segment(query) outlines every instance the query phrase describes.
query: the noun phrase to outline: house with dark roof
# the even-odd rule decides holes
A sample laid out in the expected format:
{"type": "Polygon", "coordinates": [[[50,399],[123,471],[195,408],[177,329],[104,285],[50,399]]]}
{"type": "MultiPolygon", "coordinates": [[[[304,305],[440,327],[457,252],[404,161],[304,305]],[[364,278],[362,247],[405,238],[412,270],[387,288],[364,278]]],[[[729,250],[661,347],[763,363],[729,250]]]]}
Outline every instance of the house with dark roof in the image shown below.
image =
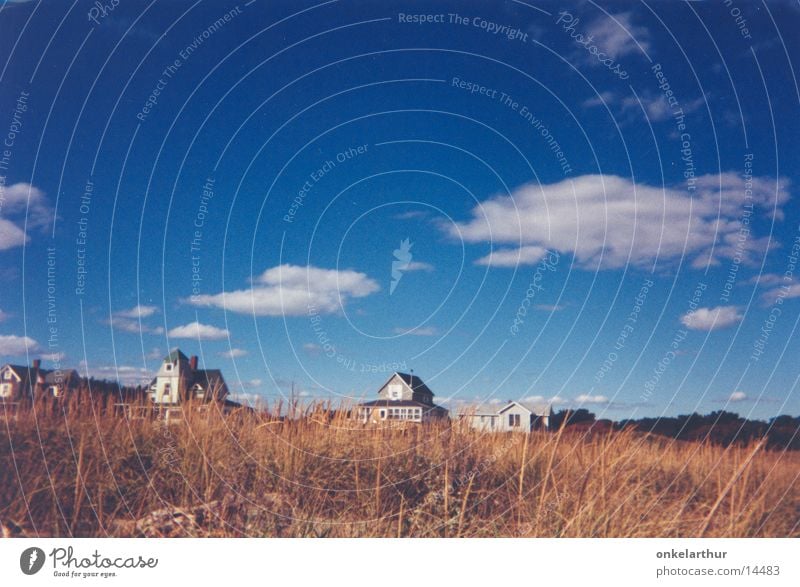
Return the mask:
{"type": "Polygon", "coordinates": [[[165,357],[157,374],[151,383],[148,394],[153,403],[162,407],[177,406],[189,400],[196,400],[202,402],[216,401],[225,403],[229,392],[220,370],[216,369],[198,369],[198,358],[194,355],[188,358],[177,347],[165,357]]]}
{"type": "Polygon", "coordinates": [[[396,372],[389,378],[379,390],[377,400],[362,403],[357,406],[358,419],[365,423],[376,423],[398,421],[422,423],[448,418],[448,411],[444,408],[435,404],[433,400],[434,394],[422,380],[416,375],[396,372]]]}
{"type": "Polygon", "coordinates": [[[24,399],[31,399],[38,394],[49,393],[56,397],[61,397],[68,391],[76,388],[81,384],[82,380],[74,369],[64,370],[59,369],[49,370],[41,368],[41,363],[39,359],[35,359],[30,366],[7,364],[0,367],[0,400],[7,401],[18,401],[24,399]]]}
{"type": "Polygon", "coordinates": [[[44,391],[51,394],[55,397],[63,397],[67,392],[77,389],[84,381],[75,369],[69,369],[65,370],[57,369],[48,371],[44,377],[43,387],[44,391]]]}
{"type": "Polygon", "coordinates": [[[0,398],[4,401],[18,401],[22,399],[32,399],[44,383],[44,378],[47,372],[40,368],[40,362],[37,358],[30,366],[24,365],[4,364],[0,370],[0,398]]]}

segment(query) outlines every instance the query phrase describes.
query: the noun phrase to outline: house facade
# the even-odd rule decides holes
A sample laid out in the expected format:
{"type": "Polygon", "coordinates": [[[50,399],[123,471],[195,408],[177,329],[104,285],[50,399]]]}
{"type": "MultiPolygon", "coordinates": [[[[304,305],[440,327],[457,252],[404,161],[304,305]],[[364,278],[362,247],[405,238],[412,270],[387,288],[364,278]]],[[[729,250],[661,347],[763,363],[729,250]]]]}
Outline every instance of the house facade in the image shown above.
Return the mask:
{"type": "Polygon", "coordinates": [[[45,392],[51,394],[55,397],[63,397],[70,391],[78,388],[83,381],[76,370],[72,369],[66,370],[52,370],[47,372],[44,377],[43,387],[45,392]]]}
{"type": "Polygon", "coordinates": [[[422,380],[413,374],[395,372],[378,391],[378,400],[362,403],[357,406],[358,419],[363,423],[400,422],[424,423],[448,418],[448,411],[444,408],[435,404],[433,400],[434,394],[422,380]]]}
{"type": "Polygon", "coordinates": [[[179,349],[175,349],[164,359],[156,376],[151,383],[148,392],[149,397],[153,403],[159,406],[177,406],[188,400],[197,400],[202,402],[217,401],[224,402],[229,393],[228,389],[220,370],[214,369],[197,369],[197,356],[187,358],[179,349]]]}
{"type": "Polygon", "coordinates": [[[516,431],[527,432],[537,429],[549,429],[551,413],[551,404],[511,401],[496,410],[489,410],[482,408],[463,411],[461,416],[470,426],[481,431],[494,432],[516,431]]]}
{"type": "Polygon", "coordinates": [[[57,397],[62,397],[67,391],[78,388],[82,381],[76,370],[52,370],[42,369],[40,359],[35,359],[30,366],[7,364],[0,367],[0,400],[9,401],[18,401],[24,399],[30,399],[38,395],[47,393],[57,397]]]}

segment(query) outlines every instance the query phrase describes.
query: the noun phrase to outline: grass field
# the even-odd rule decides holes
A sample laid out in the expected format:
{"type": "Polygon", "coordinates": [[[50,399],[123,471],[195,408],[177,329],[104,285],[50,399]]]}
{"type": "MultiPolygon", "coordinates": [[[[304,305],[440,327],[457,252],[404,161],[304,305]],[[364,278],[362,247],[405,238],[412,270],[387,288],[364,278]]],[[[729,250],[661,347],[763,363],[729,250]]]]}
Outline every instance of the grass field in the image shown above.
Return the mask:
{"type": "Polygon", "coordinates": [[[167,425],[149,420],[127,420],[108,414],[110,407],[102,402],[75,402],[66,407],[40,403],[0,421],[0,521],[7,536],[94,536],[499,537],[696,537],[800,536],[800,453],[766,450],[759,444],[726,448],[698,443],[684,443],[628,431],[588,435],[566,429],[529,434],[481,434],[458,425],[370,429],[320,409],[301,420],[278,422],[247,412],[230,414],[187,412],[185,422],[167,425]]]}

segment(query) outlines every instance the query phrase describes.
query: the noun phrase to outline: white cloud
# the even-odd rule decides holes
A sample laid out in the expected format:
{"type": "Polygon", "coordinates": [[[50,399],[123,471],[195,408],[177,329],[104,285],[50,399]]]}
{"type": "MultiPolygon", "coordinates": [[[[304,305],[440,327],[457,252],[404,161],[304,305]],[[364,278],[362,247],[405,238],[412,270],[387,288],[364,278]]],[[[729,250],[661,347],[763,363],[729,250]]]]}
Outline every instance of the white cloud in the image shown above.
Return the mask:
{"type": "Polygon", "coordinates": [[[746,393],[742,391],[734,391],[728,398],[730,402],[740,402],[749,399],[746,393]]]}
{"type": "Polygon", "coordinates": [[[29,353],[36,353],[42,349],[35,340],[27,336],[5,335],[0,335],[0,355],[17,356],[23,356],[29,353]]]}
{"type": "MultiPolygon", "coordinates": [[[[674,114],[673,108],[669,104],[666,98],[661,94],[646,92],[635,95],[630,95],[605,91],[584,101],[583,106],[587,108],[604,106],[614,112],[616,116],[623,117],[622,122],[639,122],[643,113],[650,122],[661,122],[672,118],[674,114]]],[[[692,100],[687,100],[680,103],[680,108],[684,114],[690,114],[705,105],[706,97],[700,97],[692,100]]]]}
{"type": "Polygon", "coordinates": [[[153,347],[150,352],[145,355],[145,358],[155,360],[160,360],[163,358],[163,354],[160,348],[156,347],[153,347]]]}
{"type": "Polygon", "coordinates": [[[263,383],[262,379],[255,378],[245,381],[241,381],[239,384],[241,388],[247,389],[251,389],[261,387],[263,383]]]}
{"type": "MultiPolygon", "coordinates": [[[[780,274],[770,273],[765,273],[756,275],[742,282],[743,285],[749,285],[770,286],[785,283],[784,276],[780,274]]],[[[793,282],[791,280],[786,282],[787,283],[793,282]]]]}
{"type": "Polygon", "coordinates": [[[0,201],[2,201],[2,211],[3,218],[0,218],[0,251],[20,246],[30,241],[30,236],[23,230],[27,223],[28,230],[41,230],[53,222],[53,211],[44,193],[39,189],[27,183],[17,183],[10,186],[4,187],[0,186],[0,201]]]}
{"type": "Polygon", "coordinates": [[[492,251],[487,255],[478,259],[475,263],[479,265],[499,267],[514,267],[518,265],[533,265],[539,262],[548,253],[546,248],[539,246],[523,246],[515,249],[508,248],[496,249],[492,251]]]}
{"type": "Polygon", "coordinates": [[[152,371],[143,367],[136,367],[128,365],[98,365],[100,366],[89,365],[88,368],[85,360],[80,360],[78,371],[81,376],[87,376],[102,380],[111,381],[117,381],[122,385],[127,386],[146,385],[150,383],[156,374],[152,371]]]}
{"type": "Polygon", "coordinates": [[[141,323],[141,319],[152,316],[158,312],[159,308],[155,306],[137,305],[130,309],[118,311],[112,314],[112,318],[104,323],[114,326],[113,329],[136,334],[149,334],[160,335],[164,333],[164,328],[160,326],[154,327],[141,323]]]}
{"type": "Polygon", "coordinates": [[[688,328],[694,330],[698,330],[711,331],[729,327],[741,321],[742,316],[737,307],[731,306],[722,306],[711,308],[699,308],[684,315],[680,319],[682,324],[688,328]]]}
{"type": "Polygon", "coordinates": [[[428,263],[424,262],[413,261],[403,268],[404,272],[418,271],[433,272],[434,270],[434,266],[428,263]]]}
{"type": "MultiPolygon", "coordinates": [[[[571,254],[582,268],[619,268],[628,264],[645,267],[657,260],[673,263],[683,256],[707,262],[714,257],[741,257],[743,263],[751,264],[772,245],[767,239],[749,239],[737,250],[736,245],[741,225],[739,221],[745,202],[744,180],[733,172],[697,177],[695,194],[690,196],[684,187],[656,187],[609,175],[588,175],[547,185],[525,184],[509,195],[498,195],[483,202],[472,210],[472,219],[444,228],[452,237],[475,243],[490,242],[494,248],[498,243],[515,247],[496,250],[476,263],[500,266],[515,266],[517,254],[523,263],[535,263],[544,248],[571,254]]],[[[788,180],[775,181],[765,178],[752,178],[752,203],[766,215],[776,206],[776,217],[782,217],[781,206],[788,201],[788,180]]]]}
{"type": "Polygon", "coordinates": [[[196,321],[172,329],[168,332],[168,336],[176,338],[185,338],[201,340],[216,340],[228,338],[230,334],[228,330],[209,325],[203,324],[196,321]]]}
{"type": "Polygon", "coordinates": [[[361,298],[378,291],[380,287],[377,282],[365,274],[351,270],[331,270],[309,266],[305,267],[285,264],[267,270],[254,280],[253,288],[211,295],[194,296],[188,300],[192,305],[223,308],[229,311],[262,316],[296,316],[308,314],[311,309],[318,314],[335,313],[351,298],[361,298]]]}
{"type": "Polygon", "coordinates": [[[593,395],[583,394],[575,397],[575,402],[582,404],[608,404],[610,400],[608,397],[601,395],[593,395]]]}
{"type": "Polygon", "coordinates": [[[249,353],[245,350],[237,348],[231,348],[231,349],[218,353],[219,356],[225,358],[231,358],[231,359],[245,356],[249,353]]]}
{"type": "Polygon", "coordinates": [[[546,396],[539,395],[524,397],[521,401],[525,402],[541,404],[546,404],[557,405],[567,403],[567,401],[559,396],[555,396],[548,398],[544,397],[546,396]]]}
{"type": "Polygon", "coordinates": [[[771,289],[761,295],[762,301],[767,304],[772,304],[781,299],[791,299],[800,297],[800,284],[794,283],[784,287],[771,289]]]}
{"type": "MultiPolygon", "coordinates": [[[[627,54],[646,52],[650,46],[650,33],[645,27],[633,24],[630,12],[613,15],[600,17],[589,26],[587,37],[593,36],[593,44],[612,58],[616,59],[627,54]]],[[[592,62],[600,63],[594,56],[592,62]]]]}
{"type": "Polygon", "coordinates": [[[315,343],[304,343],[301,348],[308,354],[314,356],[318,355],[322,351],[321,346],[315,343]]]}
{"type": "Polygon", "coordinates": [[[406,212],[400,213],[394,216],[395,219],[402,220],[407,220],[427,218],[429,214],[429,212],[425,210],[411,210],[406,212]]]}
{"type": "Polygon", "coordinates": [[[566,308],[566,305],[541,304],[534,304],[534,308],[541,311],[554,312],[560,311],[566,308]]]}
{"type": "Polygon", "coordinates": [[[4,218],[0,218],[0,250],[5,250],[23,245],[30,240],[23,230],[4,218]]]}
{"type": "Polygon", "coordinates": [[[407,328],[403,328],[399,327],[394,329],[394,333],[403,335],[424,336],[436,336],[439,334],[439,330],[433,326],[425,326],[427,327],[407,328]]]}
{"type": "Polygon", "coordinates": [[[6,320],[9,316],[9,314],[0,309],[0,322],[2,322],[6,320]]]}
{"type": "Polygon", "coordinates": [[[133,319],[149,317],[157,313],[159,309],[157,306],[138,305],[130,309],[116,312],[114,316],[133,319]]]}
{"type": "Polygon", "coordinates": [[[115,317],[110,320],[103,322],[110,325],[116,330],[137,334],[148,334],[159,335],[164,333],[164,328],[160,326],[152,327],[141,323],[137,320],[128,318],[119,317],[115,317]]]}
{"type": "Polygon", "coordinates": [[[583,102],[583,107],[588,108],[606,105],[609,105],[616,100],[616,96],[613,92],[609,91],[604,91],[588,99],[583,102]]]}

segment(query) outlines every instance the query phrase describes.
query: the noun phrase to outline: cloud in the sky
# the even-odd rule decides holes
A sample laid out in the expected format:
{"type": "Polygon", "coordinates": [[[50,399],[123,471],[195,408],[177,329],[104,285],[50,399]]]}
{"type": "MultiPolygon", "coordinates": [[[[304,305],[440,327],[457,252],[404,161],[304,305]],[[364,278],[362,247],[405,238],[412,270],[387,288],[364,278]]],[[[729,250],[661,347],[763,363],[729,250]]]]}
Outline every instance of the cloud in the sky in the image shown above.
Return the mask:
{"type": "Polygon", "coordinates": [[[721,306],[711,308],[703,307],[687,313],[681,317],[681,323],[688,328],[694,330],[711,331],[729,327],[741,321],[742,315],[737,307],[733,306],[721,306]]]}
{"type": "Polygon", "coordinates": [[[575,397],[575,402],[579,404],[609,404],[609,398],[603,395],[595,395],[583,394],[575,397]]]}
{"type": "Polygon", "coordinates": [[[225,358],[237,358],[245,356],[249,353],[245,350],[237,348],[231,348],[231,349],[218,353],[219,356],[225,358]]]}
{"type": "Polygon", "coordinates": [[[742,391],[735,391],[729,396],[728,400],[731,402],[740,402],[749,399],[746,393],[742,391]]]}
{"type": "Polygon", "coordinates": [[[138,334],[150,334],[159,335],[164,333],[164,328],[160,326],[152,327],[141,323],[137,320],[126,318],[117,317],[107,321],[105,323],[113,326],[113,328],[120,331],[138,334]]]}
{"type": "Polygon", "coordinates": [[[413,261],[404,266],[403,271],[407,272],[414,271],[434,272],[434,266],[425,262],[413,261]]]}
{"type": "Polygon", "coordinates": [[[320,354],[321,350],[322,350],[321,346],[315,343],[304,343],[301,348],[308,354],[312,356],[316,356],[316,355],[320,354]]]}
{"type": "Polygon", "coordinates": [[[401,327],[395,328],[393,332],[396,334],[418,336],[436,336],[439,334],[439,330],[433,326],[423,326],[425,327],[409,328],[403,328],[401,327]]]}
{"type": "Polygon", "coordinates": [[[195,296],[189,299],[189,303],[199,306],[224,308],[229,311],[260,316],[294,316],[305,315],[312,311],[321,314],[335,313],[351,298],[362,298],[380,290],[379,284],[365,274],[352,270],[339,270],[325,269],[312,266],[300,266],[285,264],[267,270],[255,279],[252,288],[216,294],[195,296]]]}
{"type": "MultiPolygon", "coordinates": [[[[673,109],[663,95],[650,92],[645,92],[635,95],[604,91],[584,101],[583,106],[588,108],[604,106],[610,109],[617,116],[630,115],[628,119],[623,118],[623,121],[641,121],[637,117],[643,113],[650,122],[661,122],[672,118],[674,114],[673,109]]],[[[700,97],[692,100],[687,100],[680,103],[680,108],[685,115],[700,109],[706,101],[706,97],[700,97]]]]}
{"type": "Polygon", "coordinates": [[[773,273],[761,273],[763,274],[756,275],[742,282],[742,285],[748,285],[769,286],[784,283],[784,275],[773,273]]]}
{"type": "Polygon", "coordinates": [[[6,320],[9,316],[9,314],[0,309],[0,322],[2,322],[6,320]]]}
{"type": "Polygon", "coordinates": [[[522,246],[522,247],[511,249],[496,249],[476,261],[477,265],[491,266],[496,267],[514,267],[518,265],[532,265],[537,263],[549,252],[544,247],[538,246],[522,246]]]}
{"type": "Polygon", "coordinates": [[[800,297],[800,284],[796,283],[791,283],[782,287],[770,289],[762,294],[761,298],[764,303],[769,305],[774,303],[780,299],[791,299],[800,297]]]}
{"type": "MultiPolygon", "coordinates": [[[[613,59],[617,59],[622,56],[632,54],[641,54],[648,51],[650,47],[650,32],[643,26],[634,24],[630,11],[613,15],[600,17],[588,26],[587,36],[593,36],[593,44],[613,59]]],[[[597,59],[593,59],[595,63],[600,63],[597,59]]]]}
{"type": "Polygon", "coordinates": [[[116,312],[114,315],[119,317],[132,319],[150,317],[158,312],[158,306],[138,305],[130,309],[116,312]]]}
{"type": "Polygon", "coordinates": [[[111,319],[103,322],[113,326],[114,329],[135,334],[148,334],[159,335],[164,333],[164,328],[160,326],[153,327],[142,323],[141,319],[146,318],[158,313],[159,309],[155,306],[137,305],[132,308],[113,313],[111,319]]]}
{"type": "Polygon", "coordinates": [[[533,396],[529,396],[522,399],[523,402],[557,405],[568,403],[568,401],[558,396],[554,396],[547,398],[541,395],[535,395],[533,396]]]}
{"type": "Polygon", "coordinates": [[[5,335],[0,335],[0,355],[15,356],[13,357],[24,356],[29,353],[38,353],[41,349],[40,345],[33,339],[27,336],[5,335]]]}
{"type": "Polygon", "coordinates": [[[81,376],[88,376],[97,379],[111,381],[117,381],[122,385],[128,386],[145,385],[151,382],[156,373],[144,367],[136,367],[128,365],[97,365],[89,364],[87,369],[87,364],[85,360],[80,360],[78,371],[81,376]]]}
{"type": "MultiPolygon", "coordinates": [[[[619,268],[629,264],[645,267],[657,260],[674,263],[682,257],[707,264],[719,257],[740,257],[745,264],[751,264],[772,245],[768,239],[750,239],[740,243],[740,219],[745,201],[744,180],[734,172],[697,177],[695,194],[690,195],[684,186],[660,187],[634,182],[626,178],[608,175],[587,175],[549,185],[525,184],[509,195],[494,196],[472,209],[472,219],[444,228],[452,237],[475,243],[491,243],[494,250],[476,263],[500,266],[515,266],[519,255],[521,264],[535,264],[541,257],[542,250],[549,249],[572,254],[577,264],[584,268],[619,268]]],[[[788,179],[752,178],[752,204],[766,215],[776,208],[776,218],[782,218],[781,206],[789,200],[788,179]]]]}
{"type": "Polygon", "coordinates": [[[202,340],[218,340],[228,338],[230,334],[228,330],[209,325],[203,324],[196,321],[184,325],[173,328],[168,332],[168,336],[175,338],[184,338],[202,340]]]}
{"type": "Polygon", "coordinates": [[[2,217],[0,217],[0,250],[6,250],[25,244],[30,241],[30,237],[24,230],[27,214],[27,230],[41,230],[53,222],[53,211],[43,191],[27,183],[17,183],[10,186],[0,188],[0,200],[2,200],[2,217]]]}

